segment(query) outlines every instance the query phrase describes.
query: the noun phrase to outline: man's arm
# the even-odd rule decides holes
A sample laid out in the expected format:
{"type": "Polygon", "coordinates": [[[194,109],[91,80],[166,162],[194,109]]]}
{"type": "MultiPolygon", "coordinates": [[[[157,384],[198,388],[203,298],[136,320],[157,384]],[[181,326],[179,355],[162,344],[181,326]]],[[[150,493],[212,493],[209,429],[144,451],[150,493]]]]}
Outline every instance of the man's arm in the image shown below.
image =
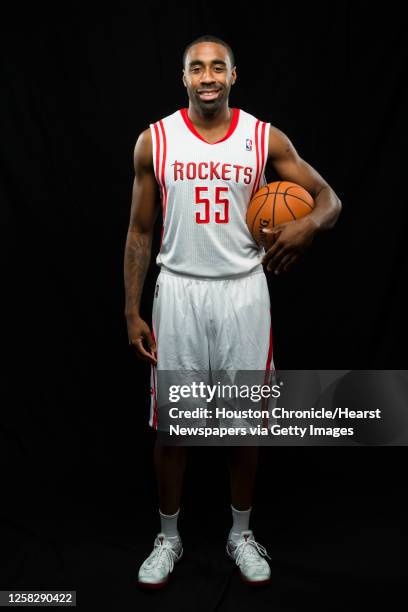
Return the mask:
{"type": "Polygon", "coordinates": [[[342,208],[341,202],[334,191],[317,171],[313,167],[300,157],[292,143],[284,133],[275,127],[271,126],[269,137],[268,155],[275,170],[282,179],[296,183],[302,186],[311,194],[315,201],[315,207],[307,216],[292,222],[279,225],[272,230],[265,230],[264,233],[267,243],[270,247],[263,260],[269,271],[275,270],[276,274],[289,270],[312,241],[317,232],[330,229],[334,226],[342,208]]]}
{"type": "Polygon", "coordinates": [[[135,175],[133,187],[130,220],[127,235],[124,259],[124,275],[126,299],[125,308],[125,314],[128,329],[129,343],[135,346],[138,356],[152,363],[156,363],[156,347],[149,326],[140,316],[140,304],[144,281],[150,262],[153,230],[159,209],[158,200],[158,186],[154,174],[152,154],[152,145],[150,128],[141,133],[137,141],[134,152],[134,165],[135,175]],[[143,339],[150,348],[149,353],[143,345],[143,339]]]}

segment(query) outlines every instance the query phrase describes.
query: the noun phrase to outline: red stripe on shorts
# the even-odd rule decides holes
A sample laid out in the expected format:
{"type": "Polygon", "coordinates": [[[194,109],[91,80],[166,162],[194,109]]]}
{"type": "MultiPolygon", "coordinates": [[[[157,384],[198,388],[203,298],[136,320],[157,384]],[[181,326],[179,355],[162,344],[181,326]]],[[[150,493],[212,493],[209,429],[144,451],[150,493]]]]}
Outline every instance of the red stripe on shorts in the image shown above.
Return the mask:
{"type": "MultiPolygon", "coordinates": [[[[156,381],[156,375],[157,371],[156,366],[152,364],[151,366],[152,370],[153,378],[153,386],[154,396],[153,411],[152,424],[153,428],[157,430],[158,416],[157,396],[156,381]]],[[[152,335],[155,345],[156,343],[156,339],[155,337],[153,325],[152,326],[152,335]]],[[[157,346],[156,344],[156,348],[157,350],[157,346]]],[[[157,351],[156,354],[157,356],[157,351]]]]}
{"type": "MultiPolygon", "coordinates": [[[[272,323],[272,317],[271,319],[270,326],[269,341],[269,345],[267,359],[265,369],[264,385],[268,384],[268,379],[269,377],[273,351],[272,323]]],[[[269,398],[264,398],[262,402],[262,409],[268,409],[269,398]]],[[[268,427],[268,419],[265,417],[263,420],[263,427],[268,427]]]]}

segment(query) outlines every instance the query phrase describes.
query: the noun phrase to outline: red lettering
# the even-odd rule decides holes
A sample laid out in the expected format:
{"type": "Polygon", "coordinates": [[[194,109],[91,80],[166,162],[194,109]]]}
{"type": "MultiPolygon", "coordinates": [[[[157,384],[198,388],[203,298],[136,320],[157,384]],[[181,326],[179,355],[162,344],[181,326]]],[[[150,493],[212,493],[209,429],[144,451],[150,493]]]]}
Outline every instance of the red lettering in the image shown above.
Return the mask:
{"type": "Polygon", "coordinates": [[[213,162],[215,161],[197,163],[193,162],[184,163],[176,161],[173,163],[174,181],[187,179],[194,180],[198,178],[201,180],[209,180],[213,181],[217,179],[226,181],[231,180],[235,180],[238,184],[241,180],[246,184],[250,183],[253,176],[253,168],[229,163],[213,162]]]}
{"type": "Polygon", "coordinates": [[[193,162],[189,162],[191,163],[187,163],[186,168],[186,174],[188,179],[195,179],[196,177],[196,169],[197,171],[196,164],[193,162]]]}
{"type": "Polygon", "coordinates": [[[244,174],[246,178],[244,179],[244,183],[248,185],[251,181],[252,175],[252,167],[245,167],[244,170],[244,174]],[[246,180],[247,179],[249,180],[246,180]]]}
{"type": "Polygon", "coordinates": [[[228,193],[228,187],[215,187],[215,203],[224,205],[224,216],[221,216],[220,212],[218,211],[215,212],[215,222],[220,224],[229,222],[229,203],[228,199],[224,199],[220,198],[221,192],[225,192],[228,193]]]}
{"type": "Polygon", "coordinates": [[[226,175],[230,173],[230,170],[231,164],[226,163],[222,165],[222,179],[225,180],[229,180],[230,178],[229,174],[228,176],[226,175]]]}
{"type": "Polygon", "coordinates": [[[208,173],[203,173],[202,168],[204,168],[208,169],[208,163],[204,162],[202,162],[198,164],[198,175],[200,179],[207,179],[208,177],[208,173]]]}
{"type": "Polygon", "coordinates": [[[174,165],[173,163],[174,169],[174,181],[177,181],[179,177],[180,181],[181,180],[184,180],[184,173],[183,169],[184,167],[184,163],[175,161],[174,165]]]}
{"type": "Polygon", "coordinates": [[[220,162],[219,162],[215,164],[211,160],[210,165],[210,180],[214,180],[214,176],[219,179],[221,178],[217,171],[217,169],[220,164],[220,162]]]}
{"type": "Polygon", "coordinates": [[[236,174],[235,179],[238,184],[239,181],[239,173],[242,168],[243,170],[243,166],[237,165],[235,165],[232,167],[236,169],[236,174]]]}
{"type": "Polygon", "coordinates": [[[205,204],[204,213],[202,216],[199,212],[196,212],[196,223],[200,224],[204,223],[206,224],[210,222],[210,200],[207,198],[201,198],[201,191],[208,192],[208,186],[196,186],[195,188],[196,204],[205,204]]]}

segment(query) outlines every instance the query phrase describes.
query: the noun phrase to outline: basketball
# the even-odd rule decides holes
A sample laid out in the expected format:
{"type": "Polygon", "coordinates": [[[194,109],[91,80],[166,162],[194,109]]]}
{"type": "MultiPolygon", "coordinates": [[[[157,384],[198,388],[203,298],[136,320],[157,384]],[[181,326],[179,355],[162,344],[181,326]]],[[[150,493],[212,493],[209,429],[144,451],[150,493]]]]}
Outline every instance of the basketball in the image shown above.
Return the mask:
{"type": "Polygon", "coordinates": [[[277,225],[298,219],[305,216],[311,212],[315,205],[313,197],[301,186],[295,183],[284,181],[277,181],[268,184],[259,189],[251,200],[248,207],[246,219],[249,230],[257,243],[261,245],[261,235],[260,230],[264,228],[271,229],[277,225]]]}

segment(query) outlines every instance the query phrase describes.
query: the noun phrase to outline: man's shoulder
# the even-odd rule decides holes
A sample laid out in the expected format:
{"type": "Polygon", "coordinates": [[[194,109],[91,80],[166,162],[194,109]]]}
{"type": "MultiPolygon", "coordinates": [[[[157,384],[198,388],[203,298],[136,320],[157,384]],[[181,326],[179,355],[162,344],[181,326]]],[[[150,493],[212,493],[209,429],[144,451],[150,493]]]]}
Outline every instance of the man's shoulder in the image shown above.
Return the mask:
{"type": "Polygon", "coordinates": [[[159,119],[152,121],[147,128],[140,132],[137,139],[134,151],[135,160],[139,160],[143,163],[150,165],[154,154],[154,146],[158,147],[158,143],[162,142],[163,138],[166,138],[165,135],[170,122],[177,120],[180,115],[180,110],[173,111],[174,112],[159,119]]]}
{"type": "Polygon", "coordinates": [[[151,146],[152,139],[151,137],[151,133],[150,126],[139,133],[136,143],[136,147],[142,147],[142,148],[151,146]]]}

